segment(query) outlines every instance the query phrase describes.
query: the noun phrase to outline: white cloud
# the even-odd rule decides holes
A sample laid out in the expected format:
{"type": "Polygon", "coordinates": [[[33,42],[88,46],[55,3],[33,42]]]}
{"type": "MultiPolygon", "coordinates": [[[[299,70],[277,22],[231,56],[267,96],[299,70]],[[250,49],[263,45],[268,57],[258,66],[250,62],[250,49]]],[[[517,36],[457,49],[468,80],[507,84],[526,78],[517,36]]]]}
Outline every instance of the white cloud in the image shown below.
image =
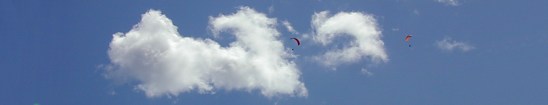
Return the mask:
{"type": "Polygon", "coordinates": [[[286,28],[287,30],[293,34],[298,34],[300,33],[295,30],[294,29],[291,24],[290,22],[286,21],[282,21],[282,23],[286,28]]]}
{"type": "Polygon", "coordinates": [[[445,4],[452,6],[458,6],[459,4],[458,0],[436,0],[437,2],[445,4]]]}
{"type": "Polygon", "coordinates": [[[370,15],[357,12],[341,12],[334,15],[329,15],[328,11],[322,11],[324,12],[315,13],[312,20],[312,24],[315,34],[313,37],[314,42],[320,43],[324,46],[329,46],[335,38],[346,37],[351,37],[351,40],[344,42],[336,42],[339,43],[345,43],[344,48],[336,49],[330,49],[322,55],[315,58],[322,63],[327,66],[334,66],[338,65],[342,63],[353,63],[363,59],[369,59],[375,62],[384,62],[388,61],[388,56],[385,51],[384,47],[384,43],[381,39],[381,32],[378,27],[376,21],[374,17],[370,15]]]}
{"type": "Polygon", "coordinates": [[[233,14],[214,17],[210,17],[210,28],[213,33],[217,34],[224,31],[232,33],[236,37],[236,41],[230,43],[227,47],[223,47],[216,42],[210,39],[202,39],[189,37],[185,37],[177,32],[177,27],[173,25],[171,20],[169,19],[159,11],[152,10],[142,15],[141,22],[136,25],[128,33],[118,33],[114,34],[108,53],[111,61],[111,67],[108,67],[107,78],[115,80],[125,79],[137,83],[136,88],[145,92],[148,97],[171,96],[176,96],[183,93],[193,91],[197,91],[201,93],[213,93],[218,89],[231,90],[260,91],[264,96],[269,97],[282,95],[299,96],[307,96],[307,90],[304,85],[300,80],[300,72],[293,61],[287,60],[291,55],[284,50],[284,46],[278,38],[279,34],[275,28],[276,20],[247,7],[241,7],[239,11],[233,14]]]}
{"type": "Polygon", "coordinates": [[[367,76],[373,76],[373,73],[367,69],[366,68],[362,68],[361,71],[361,73],[367,76]]]}
{"type": "Polygon", "coordinates": [[[471,45],[463,42],[461,42],[455,41],[448,37],[446,37],[442,40],[440,40],[436,42],[436,44],[438,47],[439,48],[446,51],[450,51],[459,50],[463,52],[466,52],[473,49],[475,48],[471,45]]]}

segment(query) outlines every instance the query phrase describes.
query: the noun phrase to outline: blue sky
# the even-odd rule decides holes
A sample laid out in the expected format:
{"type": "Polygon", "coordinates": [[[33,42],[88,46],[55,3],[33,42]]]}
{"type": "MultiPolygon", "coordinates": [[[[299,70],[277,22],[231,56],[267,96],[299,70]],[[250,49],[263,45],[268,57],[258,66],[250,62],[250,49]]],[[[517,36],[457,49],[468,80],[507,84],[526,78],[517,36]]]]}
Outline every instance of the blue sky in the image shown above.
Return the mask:
{"type": "MultiPolygon", "coordinates": [[[[548,70],[548,56],[548,26],[547,1],[535,0],[519,1],[475,0],[456,0],[456,5],[434,0],[411,1],[407,0],[343,0],[331,1],[325,0],[235,1],[150,1],[143,0],[133,1],[110,1],[106,0],[88,1],[35,1],[5,0],[0,2],[0,34],[2,38],[1,45],[0,59],[2,70],[0,76],[1,104],[16,105],[38,104],[42,105],[61,104],[99,105],[180,104],[277,104],[281,105],[308,104],[371,105],[448,104],[470,104],[474,105],[497,104],[548,104],[548,70]],[[298,81],[304,84],[308,92],[306,97],[282,95],[269,98],[262,94],[260,89],[244,89],[226,90],[221,87],[213,94],[201,93],[195,89],[179,93],[175,96],[162,95],[158,97],[150,97],[136,87],[141,82],[137,81],[121,83],[114,80],[105,78],[106,72],[104,66],[112,63],[108,53],[114,34],[118,32],[126,33],[141,21],[141,15],[152,9],[160,11],[178,27],[178,32],[186,37],[198,39],[210,39],[225,47],[236,39],[227,32],[221,33],[222,38],[215,38],[211,31],[210,18],[236,13],[243,5],[278,21],[275,28],[280,34],[279,38],[287,47],[295,43],[282,39],[292,36],[280,22],[286,20],[299,32],[298,37],[307,34],[314,35],[311,21],[314,14],[323,11],[330,11],[331,16],[340,12],[353,12],[366,14],[375,18],[378,28],[382,31],[380,39],[384,42],[383,48],[388,57],[386,62],[374,63],[370,58],[364,58],[357,61],[338,65],[333,70],[309,58],[337,47],[325,47],[303,37],[303,46],[292,53],[300,56],[293,59],[300,74],[298,81]],[[403,39],[408,33],[413,35],[412,43],[413,47],[409,48],[403,39]],[[442,41],[458,47],[439,46],[442,41]],[[372,74],[363,73],[361,69],[365,69],[372,74]]],[[[343,37],[334,40],[333,45],[347,45],[351,38],[343,37]]]]}

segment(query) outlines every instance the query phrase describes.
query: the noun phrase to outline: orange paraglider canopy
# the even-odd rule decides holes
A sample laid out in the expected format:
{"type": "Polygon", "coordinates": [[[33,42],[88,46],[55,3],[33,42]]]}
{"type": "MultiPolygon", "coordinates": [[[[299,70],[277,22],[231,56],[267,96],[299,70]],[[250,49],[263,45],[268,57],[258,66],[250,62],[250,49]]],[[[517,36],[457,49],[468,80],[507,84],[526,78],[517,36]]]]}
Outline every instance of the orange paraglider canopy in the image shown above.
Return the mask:
{"type": "Polygon", "coordinates": [[[408,35],[405,37],[405,41],[408,43],[409,47],[411,47],[410,40],[412,36],[413,35],[408,34],[410,35],[408,35]]]}

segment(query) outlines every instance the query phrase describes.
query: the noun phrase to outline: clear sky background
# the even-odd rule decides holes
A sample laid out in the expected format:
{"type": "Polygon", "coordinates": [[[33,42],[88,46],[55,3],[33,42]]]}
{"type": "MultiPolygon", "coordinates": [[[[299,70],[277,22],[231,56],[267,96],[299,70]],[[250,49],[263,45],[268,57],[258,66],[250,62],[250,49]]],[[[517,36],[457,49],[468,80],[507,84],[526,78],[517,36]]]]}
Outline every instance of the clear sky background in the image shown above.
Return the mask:
{"type": "MultiPolygon", "coordinates": [[[[30,105],[34,104],[47,105],[168,105],[191,104],[195,105],[214,104],[251,105],[264,104],[293,105],[299,104],[318,105],[448,105],[548,105],[548,43],[548,1],[536,0],[356,0],[279,0],[275,1],[259,0],[213,1],[197,0],[193,1],[179,0],[119,0],[66,1],[52,0],[48,1],[30,0],[1,0],[0,5],[0,50],[0,85],[0,104],[11,105],[30,105]],[[291,40],[284,40],[294,35],[286,30],[280,21],[288,21],[299,34],[294,36],[314,33],[310,23],[314,14],[323,11],[330,11],[331,15],[340,12],[359,12],[373,16],[376,20],[388,59],[386,62],[375,63],[367,58],[351,63],[342,64],[332,69],[308,58],[330,49],[308,40],[303,40],[303,46],[291,52],[299,56],[293,59],[301,73],[299,79],[306,87],[309,94],[305,97],[283,95],[267,98],[258,90],[215,90],[215,94],[204,94],[194,90],[180,93],[176,96],[163,95],[158,97],[149,97],[141,90],[136,88],[137,82],[121,83],[105,78],[106,72],[104,66],[111,64],[108,53],[113,34],[119,32],[126,33],[141,21],[141,15],[152,9],[160,11],[167,16],[185,37],[210,39],[224,46],[233,41],[231,37],[216,38],[208,28],[211,17],[216,17],[220,14],[231,14],[237,12],[241,6],[246,6],[277,20],[276,30],[280,32],[279,39],[288,47],[294,44],[291,40]],[[403,39],[408,33],[413,35],[412,43],[413,47],[409,48],[403,39]]],[[[340,38],[332,44],[345,44],[350,39],[340,38]]]]}

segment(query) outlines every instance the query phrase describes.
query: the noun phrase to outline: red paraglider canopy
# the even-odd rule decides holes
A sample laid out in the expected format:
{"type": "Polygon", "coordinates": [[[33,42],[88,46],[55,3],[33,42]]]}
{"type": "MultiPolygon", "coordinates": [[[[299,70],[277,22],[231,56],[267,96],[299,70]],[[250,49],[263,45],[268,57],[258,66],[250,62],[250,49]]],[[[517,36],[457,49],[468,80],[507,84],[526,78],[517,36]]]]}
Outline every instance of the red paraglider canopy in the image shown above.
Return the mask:
{"type": "Polygon", "coordinates": [[[290,38],[297,42],[297,45],[300,46],[301,44],[299,40],[300,39],[294,38],[290,38]]]}
{"type": "MultiPolygon", "coordinates": [[[[301,44],[299,39],[295,38],[289,38],[292,39],[297,43],[297,46],[300,46],[301,44]]],[[[292,50],[294,50],[293,47],[292,50]]]]}

